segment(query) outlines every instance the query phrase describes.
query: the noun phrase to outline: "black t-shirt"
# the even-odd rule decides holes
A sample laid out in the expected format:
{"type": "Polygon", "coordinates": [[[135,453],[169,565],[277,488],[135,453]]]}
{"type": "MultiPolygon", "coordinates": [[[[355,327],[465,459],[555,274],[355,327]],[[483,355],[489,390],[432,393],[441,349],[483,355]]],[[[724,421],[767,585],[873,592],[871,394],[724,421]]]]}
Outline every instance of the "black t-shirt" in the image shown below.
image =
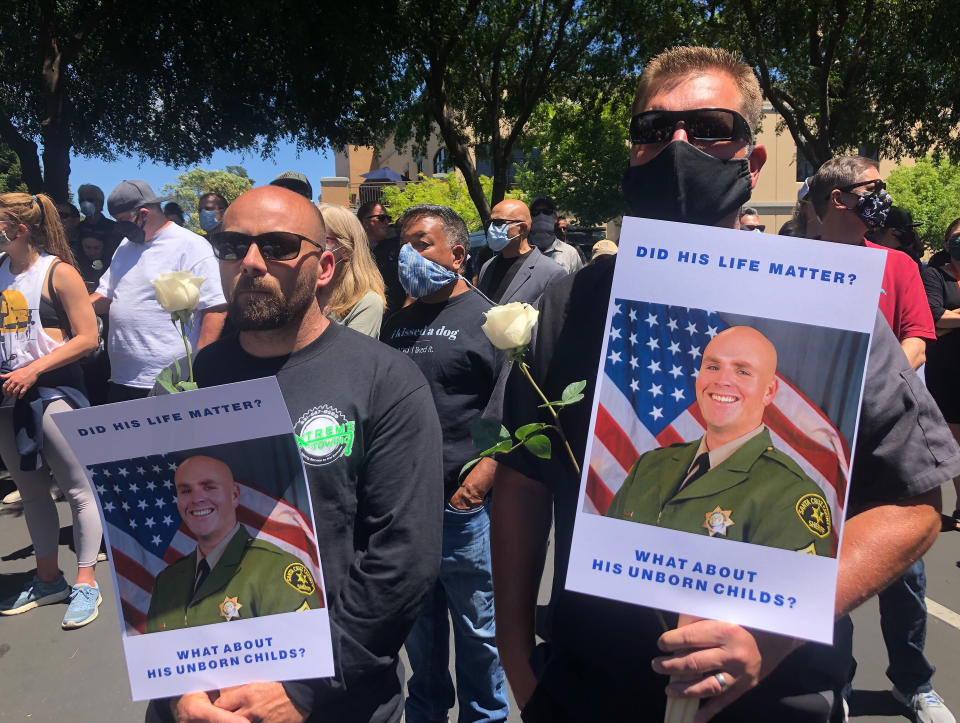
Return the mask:
{"type": "Polygon", "coordinates": [[[483,313],[493,306],[477,292],[471,289],[442,304],[430,304],[418,301],[400,310],[389,319],[381,333],[381,340],[408,355],[424,374],[432,391],[443,434],[444,496],[448,500],[460,484],[459,474],[463,465],[478,454],[470,434],[470,425],[484,410],[490,398],[502,361],[502,355],[489,341],[480,328],[484,321],[483,313]]]}
{"type": "Polygon", "coordinates": [[[374,259],[384,281],[387,305],[384,315],[384,319],[401,308],[407,296],[399,280],[398,267],[399,250],[403,244],[397,236],[380,241],[376,246],[371,248],[374,259]]]}
{"type": "Polygon", "coordinates": [[[491,298],[497,302],[502,298],[517,272],[522,266],[523,262],[529,255],[532,251],[532,249],[524,253],[512,258],[507,258],[501,255],[499,255],[493,265],[491,282],[490,287],[492,290],[491,298]]]}
{"type": "Polygon", "coordinates": [[[194,368],[198,384],[202,387],[276,375],[297,434],[310,488],[332,630],[336,676],[328,679],[284,683],[291,700],[313,711],[311,720],[377,723],[398,720],[402,709],[402,687],[397,674],[398,652],[439,569],[442,519],[440,429],[432,397],[422,374],[407,358],[377,341],[333,323],[311,344],[293,354],[261,359],[245,352],[235,336],[219,340],[198,352],[194,368]]]}
{"type": "MultiPolygon", "coordinates": [[[[545,691],[577,720],[616,723],[637,720],[639,700],[650,721],[663,718],[665,677],[652,672],[649,660],[661,654],[655,644],[663,629],[652,609],[567,591],[564,586],[580,483],[564,454],[541,461],[522,449],[499,461],[550,487],[554,503],[555,539],[554,576],[548,626],[550,640],[538,678],[545,691]]],[[[879,311],[868,363],[849,507],[853,512],[872,502],[892,501],[921,494],[952,478],[960,469],[957,446],[879,311]]],[[[531,361],[533,375],[548,399],[558,399],[568,383],[586,378],[585,400],[560,412],[560,422],[582,466],[616,256],[611,255],[549,286],[538,303],[540,314],[531,361]]],[[[790,655],[757,687],[714,719],[720,721],[777,720],[776,700],[789,696],[839,689],[845,683],[852,659],[852,625],[846,615],[836,623],[833,646],[808,643],[790,655]]],[[[534,421],[549,422],[528,382],[515,367],[490,407],[503,406],[503,423],[509,430],[534,421]]],[[[676,623],[676,615],[666,615],[669,626],[676,623]]]]}

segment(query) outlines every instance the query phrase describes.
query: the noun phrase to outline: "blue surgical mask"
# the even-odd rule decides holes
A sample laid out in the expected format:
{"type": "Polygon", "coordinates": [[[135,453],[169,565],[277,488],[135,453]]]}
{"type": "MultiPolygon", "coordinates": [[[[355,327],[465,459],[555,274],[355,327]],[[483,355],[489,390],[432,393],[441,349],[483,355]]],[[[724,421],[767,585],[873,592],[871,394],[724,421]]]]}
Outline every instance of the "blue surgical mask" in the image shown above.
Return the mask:
{"type": "Polygon", "coordinates": [[[459,274],[423,257],[408,244],[404,244],[400,250],[398,261],[398,270],[400,282],[408,296],[418,299],[430,295],[459,280],[459,274]]]}
{"type": "Polygon", "coordinates": [[[96,208],[93,202],[85,200],[80,202],[80,208],[81,212],[85,217],[90,218],[94,216],[96,212],[96,208]]]}
{"type": "Polygon", "coordinates": [[[492,224],[487,228],[486,238],[488,247],[494,252],[499,252],[515,239],[519,237],[519,234],[512,237],[508,237],[508,230],[509,224],[492,224]]]}
{"type": "Polygon", "coordinates": [[[217,212],[216,210],[199,210],[199,219],[198,221],[201,228],[205,231],[209,232],[216,228],[221,222],[216,218],[217,212]]]}

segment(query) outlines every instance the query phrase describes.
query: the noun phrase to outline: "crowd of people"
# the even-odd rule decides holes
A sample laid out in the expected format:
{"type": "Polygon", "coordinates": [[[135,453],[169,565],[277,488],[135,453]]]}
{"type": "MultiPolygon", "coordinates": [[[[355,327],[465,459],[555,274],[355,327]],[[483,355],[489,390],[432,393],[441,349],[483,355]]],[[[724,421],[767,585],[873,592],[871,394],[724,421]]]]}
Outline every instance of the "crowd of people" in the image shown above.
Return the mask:
{"type": "MultiPolygon", "coordinates": [[[[540,458],[521,448],[460,471],[476,454],[470,427],[481,416],[499,419],[510,429],[549,417],[525,377],[481,332],[485,312],[498,304],[526,301],[540,310],[528,368],[548,399],[557,399],[570,379],[588,379],[584,402],[565,411],[564,428],[577,463],[583,463],[617,246],[598,241],[586,266],[583,252],[564,241],[565,227],[552,199],[503,200],[492,209],[482,256],[471,245],[465,222],[449,207],[425,204],[408,208],[396,222],[379,201],[350,209],[314,202],[307,177],[292,171],[229,202],[214,192],[198,198],[200,236],[182,227],[183,209],[162,199],[143,181],[122,181],[106,197],[95,185],[78,187],[79,210],[39,194],[0,194],[0,276],[4,305],[0,453],[16,484],[37,559],[37,575],[15,597],[0,602],[0,614],[14,614],[69,598],[64,629],[93,622],[101,600],[93,572],[101,542],[101,524],[90,484],[49,418],[55,411],[164,393],[154,378],[182,349],[183,340],[155,298],[150,281],[163,272],[185,270],[204,279],[194,321],[187,330],[199,387],[275,375],[298,434],[320,407],[355,426],[354,443],[346,453],[301,449],[313,502],[333,637],[335,676],[320,680],[266,681],[150,702],[150,721],[331,721],[376,723],[444,721],[456,701],[461,723],[508,720],[508,681],[526,723],[604,722],[663,719],[666,695],[702,700],[699,719],[725,721],[844,721],[853,673],[851,610],[878,594],[894,694],[918,720],[945,723],[955,720],[931,685],[934,668],[925,657],[924,554],[943,527],[960,525],[960,511],[942,520],[940,485],[960,477],[960,397],[951,379],[960,337],[960,218],[949,227],[943,248],[924,265],[912,218],[894,208],[874,164],[857,156],[828,161],[804,185],[788,234],[884,250],[886,265],[868,366],[838,579],[833,646],[817,645],[706,619],[664,632],[659,611],[567,591],[564,584],[581,477],[564,455],[540,458]],[[71,587],[59,571],[51,474],[70,502],[79,571],[71,587]],[[555,537],[551,603],[538,619],[537,600],[551,526],[555,537]],[[412,670],[405,697],[398,657],[404,644],[412,670]],[[449,675],[451,621],[457,683],[449,675]]],[[[764,233],[757,211],[747,205],[767,155],[755,139],[762,98],[754,71],[723,50],[689,47],[667,51],[647,63],[636,91],[623,192],[629,215],[764,233]]]]}

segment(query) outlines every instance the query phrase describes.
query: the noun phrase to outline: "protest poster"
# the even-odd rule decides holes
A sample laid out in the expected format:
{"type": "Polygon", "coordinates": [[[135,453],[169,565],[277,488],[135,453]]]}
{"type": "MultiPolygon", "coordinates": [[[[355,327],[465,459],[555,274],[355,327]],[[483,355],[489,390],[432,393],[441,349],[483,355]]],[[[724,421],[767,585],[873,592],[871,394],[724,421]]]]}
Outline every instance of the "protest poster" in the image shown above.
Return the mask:
{"type": "Polygon", "coordinates": [[[274,377],[56,414],[54,419],[84,467],[100,506],[133,700],[140,700],[222,688],[252,682],[326,677],[334,673],[328,615],[309,490],[289,415],[274,377]]]}
{"type": "Polygon", "coordinates": [[[832,643],[836,576],[866,362],[877,312],[885,252],[860,247],[627,217],[620,238],[567,575],[567,589],[660,609],[730,622],[819,642],[832,643]]]}

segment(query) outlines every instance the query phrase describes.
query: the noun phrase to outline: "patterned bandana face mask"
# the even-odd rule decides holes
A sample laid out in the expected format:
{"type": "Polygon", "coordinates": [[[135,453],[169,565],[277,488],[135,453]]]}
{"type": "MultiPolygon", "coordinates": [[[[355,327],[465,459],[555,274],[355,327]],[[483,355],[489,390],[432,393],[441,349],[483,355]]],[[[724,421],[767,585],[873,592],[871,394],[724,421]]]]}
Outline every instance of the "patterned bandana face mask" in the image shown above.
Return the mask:
{"type": "Polygon", "coordinates": [[[398,260],[398,269],[400,282],[408,296],[418,299],[436,292],[459,279],[459,274],[423,257],[408,244],[404,244],[401,248],[398,260]]]}
{"type": "Polygon", "coordinates": [[[886,190],[882,190],[877,193],[873,193],[861,196],[852,210],[869,228],[879,228],[884,225],[892,205],[892,198],[886,190]]]}

